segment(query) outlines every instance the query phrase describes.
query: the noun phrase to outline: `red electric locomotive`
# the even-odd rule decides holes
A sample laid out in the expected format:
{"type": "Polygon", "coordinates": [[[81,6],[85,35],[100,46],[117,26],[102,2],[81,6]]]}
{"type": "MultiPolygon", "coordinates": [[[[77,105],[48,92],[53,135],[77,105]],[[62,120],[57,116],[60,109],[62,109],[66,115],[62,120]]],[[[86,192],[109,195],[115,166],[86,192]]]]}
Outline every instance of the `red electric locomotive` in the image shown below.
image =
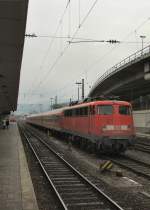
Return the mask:
{"type": "Polygon", "coordinates": [[[125,151],[127,147],[134,144],[135,132],[133,122],[132,111],[131,104],[127,102],[123,101],[107,100],[101,101],[96,101],[79,104],[72,106],[59,109],[49,112],[41,114],[29,116],[27,119],[27,122],[44,127],[52,131],[58,132],[65,135],[68,135],[72,141],[78,142],[83,147],[89,147],[94,148],[99,151],[119,153],[125,151]]]}

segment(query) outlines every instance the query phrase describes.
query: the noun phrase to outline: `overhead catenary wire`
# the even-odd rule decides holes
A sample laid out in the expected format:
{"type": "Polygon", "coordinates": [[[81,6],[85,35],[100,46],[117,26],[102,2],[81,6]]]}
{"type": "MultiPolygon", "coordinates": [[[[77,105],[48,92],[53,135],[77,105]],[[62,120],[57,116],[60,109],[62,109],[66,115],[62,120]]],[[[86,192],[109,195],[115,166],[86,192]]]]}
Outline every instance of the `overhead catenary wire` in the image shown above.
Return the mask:
{"type": "Polygon", "coordinates": [[[91,7],[88,11],[84,18],[82,20],[79,26],[79,27],[83,27],[82,26],[92,11],[96,4],[97,4],[98,0],[95,0],[91,7]]]}
{"type": "Polygon", "coordinates": [[[78,0],[78,14],[79,24],[79,28],[80,26],[81,14],[81,2],[82,1],[78,0]]]}
{"type": "MultiPolygon", "coordinates": [[[[72,84],[72,82],[70,82],[67,84],[63,88],[56,90],[59,91],[60,94],[60,90],[61,92],[64,90],[69,87],[68,86],[69,84],[72,84]]],[[[127,36],[125,36],[124,41],[129,35],[132,34],[133,32],[131,32],[127,36]]],[[[108,55],[110,52],[114,50],[114,48],[113,49],[111,49],[111,51],[109,51],[108,55]]],[[[143,24],[140,24],[140,27],[142,27],[143,24]]],[[[104,55],[104,57],[107,56],[107,53],[104,55]]],[[[147,21],[144,21],[145,24],[147,21]]],[[[93,81],[96,79],[92,80],[93,81]]],[[[149,19],[147,19],[148,21],[149,19]]],[[[81,37],[79,39],[81,39],[81,37]]],[[[83,37],[82,39],[84,39],[83,37]]],[[[100,57],[103,58],[103,57],[100,57]]],[[[139,27],[138,27],[139,28],[139,27]]],[[[74,38],[75,39],[75,38],[74,38]]],[[[77,38],[78,39],[78,38],[77,38]]],[[[116,48],[116,47],[115,48],[116,48]]],[[[84,70],[85,71],[85,70],[84,70]]],[[[87,71],[86,71],[87,72],[87,71]]],[[[81,73],[80,73],[81,74],[81,73]]]]}
{"type": "Polygon", "coordinates": [[[45,55],[42,64],[44,62],[46,57],[47,57],[49,51],[52,45],[53,44],[56,37],[56,35],[58,31],[58,30],[60,27],[62,23],[67,10],[70,4],[70,1],[72,0],[68,0],[64,10],[62,14],[57,27],[52,38],[53,38],[50,43],[45,55]]]}
{"type": "MultiPolygon", "coordinates": [[[[48,78],[49,73],[50,74],[57,64],[62,56],[64,55],[68,48],[69,48],[70,44],[68,43],[64,48],[62,52],[60,53],[51,66],[48,71],[42,78],[38,84],[35,86],[39,88],[44,83],[45,85],[48,78]]],[[[70,40],[71,41],[73,40],[80,29],[81,27],[84,23],[90,14],[92,10],[95,6],[98,1],[99,0],[95,0],[91,7],[90,8],[85,16],[82,20],[79,28],[78,26],[77,28],[73,34],[70,40]]]]}
{"type": "MultiPolygon", "coordinates": [[[[115,45],[112,49],[107,52],[102,56],[96,60],[96,61],[92,63],[81,72],[80,75],[84,73],[82,72],[86,72],[86,74],[90,71],[91,71],[94,66],[96,65],[103,59],[115,50],[118,46],[119,45],[115,45]]],[[[134,44],[139,42],[125,42],[126,39],[131,35],[136,32],[150,20],[150,17],[147,18],[135,28],[135,29],[130,32],[122,39],[121,43],[127,43],[131,44],[134,43],[134,44]]],[[[72,84],[72,82],[70,82],[66,84],[65,85],[63,88],[59,89],[57,89],[57,93],[58,91],[60,92],[61,90],[61,92],[67,88],[68,88],[69,83],[71,86],[72,84]]],[[[95,81],[95,79],[91,81],[91,83],[95,81]]],[[[150,42],[145,42],[148,44],[150,43],[150,42]]],[[[90,39],[91,41],[93,40],[91,39],[90,39]]],[[[77,78],[79,75],[78,73],[78,75],[77,78]]],[[[94,39],[93,41],[95,41],[94,39]]]]}
{"type": "MultiPolygon", "coordinates": [[[[78,32],[83,25],[86,20],[95,6],[98,1],[99,0],[95,0],[91,7],[90,8],[85,16],[81,22],[80,27],[79,25],[73,34],[70,40],[70,42],[74,39],[75,39],[75,37],[78,32]]],[[[62,53],[61,52],[62,56],[61,57],[64,55],[65,51],[69,48],[70,44],[70,43],[64,48],[64,49],[62,53]]],[[[54,70],[52,69],[54,68],[50,69],[50,70],[54,70]]],[[[49,72],[50,74],[50,71],[49,72]]],[[[45,80],[44,81],[45,83],[45,80]]]]}
{"type": "MultiPolygon", "coordinates": [[[[69,44],[80,43],[88,43],[92,42],[90,43],[94,42],[92,43],[96,42],[99,43],[97,42],[103,43],[103,42],[115,44],[115,43],[124,44],[138,44],[142,42],[138,41],[122,41],[113,39],[107,40],[101,40],[90,38],[77,37],[67,36],[60,36],[44,35],[35,35],[36,38],[49,38],[62,39],[66,39],[69,44]],[[79,40],[77,41],[68,41],[68,38],[76,40],[79,40]]],[[[136,36],[137,39],[137,33],[135,29],[135,32],[134,32],[136,36]]],[[[143,42],[146,43],[150,43],[148,42],[143,42]]]]}
{"type": "MultiPolygon", "coordinates": [[[[89,66],[84,69],[84,71],[89,72],[93,69],[92,68],[98,64],[99,64],[100,61],[110,54],[116,49],[119,48],[117,47],[121,45],[115,45],[111,50],[107,51],[104,55],[99,58],[94,62],[89,65],[89,66]]],[[[149,21],[150,21],[150,17],[147,17],[149,18],[145,18],[147,19],[145,20],[140,24],[133,30],[126,35],[122,40],[121,42],[124,43],[122,42],[126,43],[124,41],[131,35],[135,32],[135,30],[137,31],[144,25],[149,21]]],[[[127,43],[131,43],[133,42],[129,42],[127,43]]]]}
{"type": "MultiPolygon", "coordinates": [[[[51,36],[52,39],[49,45],[48,46],[48,47],[45,53],[41,63],[40,65],[40,69],[39,67],[40,71],[43,67],[45,61],[48,55],[49,51],[51,48],[55,40],[56,36],[57,33],[60,27],[61,26],[65,15],[71,0],[68,0],[66,5],[65,6],[64,10],[60,18],[57,26],[53,36],[51,36]]],[[[36,82],[37,79],[38,78],[34,79],[36,82]]],[[[31,89],[31,87],[29,90],[30,93],[31,89]]]]}
{"type": "MultiPolygon", "coordinates": [[[[136,30],[139,30],[150,18],[148,18],[148,19],[138,26],[136,30]]],[[[118,47],[116,46],[107,53],[103,56],[102,55],[103,58],[107,56],[109,54],[115,49],[118,47]]],[[[92,65],[96,65],[95,61],[93,64],[92,62],[92,65]]],[[[129,33],[127,36],[129,36],[131,34],[129,33]]],[[[76,37],[72,38],[75,39],[75,38],[76,37]]],[[[88,73],[88,68],[87,71],[88,73]]],[[[101,58],[100,57],[100,59],[101,59],[101,58]]],[[[92,69],[92,66],[91,67],[92,69]]],[[[84,71],[85,71],[85,70],[84,69],[84,71]]]]}
{"type": "Polygon", "coordinates": [[[71,3],[69,4],[68,15],[68,38],[70,38],[71,32],[71,3]]]}

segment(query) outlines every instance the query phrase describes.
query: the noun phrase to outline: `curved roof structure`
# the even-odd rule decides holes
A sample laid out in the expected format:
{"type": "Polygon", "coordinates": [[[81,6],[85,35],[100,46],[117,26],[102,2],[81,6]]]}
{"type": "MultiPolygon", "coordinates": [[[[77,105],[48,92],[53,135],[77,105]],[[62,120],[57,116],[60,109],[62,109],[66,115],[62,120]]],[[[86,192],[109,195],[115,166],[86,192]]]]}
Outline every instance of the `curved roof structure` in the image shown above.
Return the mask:
{"type": "Polygon", "coordinates": [[[19,85],[20,73],[22,58],[24,43],[24,39],[26,23],[27,15],[28,4],[28,0],[4,0],[0,1],[0,26],[1,30],[0,35],[0,114],[16,110],[17,106],[18,91],[19,85]]]}
{"type": "Polygon", "coordinates": [[[103,74],[96,82],[92,88],[88,96],[91,97],[96,97],[102,95],[113,95],[120,96],[121,99],[126,100],[133,100],[139,97],[150,93],[150,80],[149,82],[150,76],[150,46],[148,46],[143,49],[137,52],[126,58],[119,63],[114,66],[103,74]]]}

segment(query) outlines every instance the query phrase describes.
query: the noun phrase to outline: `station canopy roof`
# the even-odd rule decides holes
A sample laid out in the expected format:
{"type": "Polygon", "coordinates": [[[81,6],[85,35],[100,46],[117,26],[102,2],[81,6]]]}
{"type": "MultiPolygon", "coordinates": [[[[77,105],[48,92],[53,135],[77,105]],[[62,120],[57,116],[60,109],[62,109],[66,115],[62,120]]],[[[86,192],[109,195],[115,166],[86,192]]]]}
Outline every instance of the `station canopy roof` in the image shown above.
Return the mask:
{"type": "Polygon", "coordinates": [[[24,43],[24,39],[26,22],[27,16],[28,0],[0,0],[0,56],[0,114],[5,113],[16,110],[17,106],[18,92],[19,87],[20,73],[22,58],[24,43]]]}

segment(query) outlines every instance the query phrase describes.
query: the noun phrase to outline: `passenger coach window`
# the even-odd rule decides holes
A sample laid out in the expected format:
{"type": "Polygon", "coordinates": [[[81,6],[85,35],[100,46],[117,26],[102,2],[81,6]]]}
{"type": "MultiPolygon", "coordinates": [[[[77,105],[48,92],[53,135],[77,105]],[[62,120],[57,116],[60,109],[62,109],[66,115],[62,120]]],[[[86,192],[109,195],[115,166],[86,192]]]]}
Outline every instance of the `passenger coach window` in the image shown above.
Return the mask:
{"type": "Polygon", "coordinates": [[[128,106],[119,106],[119,114],[126,115],[131,115],[131,108],[128,106]]]}
{"type": "Polygon", "coordinates": [[[64,112],[64,116],[68,117],[72,116],[72,110],[65,110],[64,112]]]}
{"type": "Polygon", "coordinates": [[[109,105],[101,105],[97,106],[97,114],[108,115],[114,114],[113,113],[113,106],[109,105]]]}

